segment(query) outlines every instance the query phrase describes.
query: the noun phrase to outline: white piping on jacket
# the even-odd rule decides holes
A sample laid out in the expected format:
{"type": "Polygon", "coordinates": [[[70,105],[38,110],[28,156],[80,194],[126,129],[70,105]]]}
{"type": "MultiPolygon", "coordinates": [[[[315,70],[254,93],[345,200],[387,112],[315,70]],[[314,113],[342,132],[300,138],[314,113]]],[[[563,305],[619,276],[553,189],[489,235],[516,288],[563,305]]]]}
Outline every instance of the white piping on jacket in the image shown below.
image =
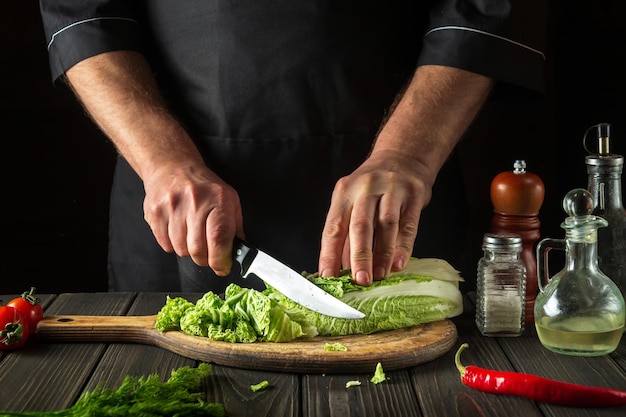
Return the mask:
{"type": "Polygon", "coordinates": [[[51,37],[50,41],[47,46],[48,51],[49,50],[54,41],[56,36],[68,29],[70,29],[76,26],[81,24],[88,23],[100,20],[116,20],[129,21],[137,24],[137,21],[133,19],[129,18],[119,17],[96,17],[75,22],[62,28],[54,33],[51,37]]]}
{"type": "Polygon", "coordinates": [[[546,59],[545,54],[542,52],[529,46],[508,38],[488,32],[480,30],[474,28],[459,26],[442,26],[430,30],[423,36],[425,37],[434,32],[444,30],[461,30],[478,33],[484,35],[489,36],[508,42],[526,49],[530,51],[540,55],[545,62],[546,59]]]}

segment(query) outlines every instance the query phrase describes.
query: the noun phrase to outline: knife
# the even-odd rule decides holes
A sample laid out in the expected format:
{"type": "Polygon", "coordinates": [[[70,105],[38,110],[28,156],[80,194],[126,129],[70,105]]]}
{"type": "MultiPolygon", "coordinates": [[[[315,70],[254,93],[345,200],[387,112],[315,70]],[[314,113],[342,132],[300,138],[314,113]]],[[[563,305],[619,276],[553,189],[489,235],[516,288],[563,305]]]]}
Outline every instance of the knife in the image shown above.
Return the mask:
{"type": "Polygon", "coordinates": [[[365,314],[344,303],[318,287],[296,271],[262,251],[252,246],[239,238],[235,238],[233,246],[234,260],[241,265],[241,277],[246,278],[251,274],[256,276],[295,302],[311,310],[328,316],[347,319],[357,319],[364,318],[365,314]]]}

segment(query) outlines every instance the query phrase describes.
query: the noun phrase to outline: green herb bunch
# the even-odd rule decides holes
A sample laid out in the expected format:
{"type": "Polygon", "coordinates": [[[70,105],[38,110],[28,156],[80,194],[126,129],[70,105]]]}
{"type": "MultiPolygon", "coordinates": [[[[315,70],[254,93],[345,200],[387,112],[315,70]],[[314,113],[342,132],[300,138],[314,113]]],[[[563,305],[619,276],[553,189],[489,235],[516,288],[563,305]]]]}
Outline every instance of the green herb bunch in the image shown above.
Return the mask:
{"type": "Polygon", "coordinates": [[[164,382],[155,374],[145,377],[138,377],[126,376],[119,388],[115,389],[104,389],[99,385],[95,390],[83,394],[73,406],[64,410],[48,412],[0,412],[0,417],[24,417],[28,416],[45,417],[59,416],[86,417],[158,417],[162,416],[173,417],[222,417],[226,415],[223,405],[216,403],[208,403],[203,400],[200,390],[203,380],[211,373],[211,365],[202,362],[197,368],[183,367],[172,371],[170,378],[164,382]]]}

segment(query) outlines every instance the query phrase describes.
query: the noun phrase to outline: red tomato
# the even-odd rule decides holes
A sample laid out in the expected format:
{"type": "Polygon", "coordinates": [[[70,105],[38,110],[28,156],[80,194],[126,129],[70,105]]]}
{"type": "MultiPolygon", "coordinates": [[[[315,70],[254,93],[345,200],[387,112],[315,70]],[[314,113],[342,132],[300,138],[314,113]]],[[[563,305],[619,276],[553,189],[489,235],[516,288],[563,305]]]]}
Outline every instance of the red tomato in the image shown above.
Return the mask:
{"type": "Polygon", "coordinates": [[[18,310],[9,306],[0,306],[0,350],[10,350],[18,348],[25,344],[30,334],[28,322],[18,310]]]}
{"type": "Polygon", "coordinates": [[[24,292],[21,297],[16,298],[8,302],[6,305],[14,308],[18,310],[28,322],[30,331],[35,333],[37,326],[37,324],[44,316],[42,307],[39,303],[39,299],[34,294],[35,289],[33,286],[29,292],[24,292]]]}

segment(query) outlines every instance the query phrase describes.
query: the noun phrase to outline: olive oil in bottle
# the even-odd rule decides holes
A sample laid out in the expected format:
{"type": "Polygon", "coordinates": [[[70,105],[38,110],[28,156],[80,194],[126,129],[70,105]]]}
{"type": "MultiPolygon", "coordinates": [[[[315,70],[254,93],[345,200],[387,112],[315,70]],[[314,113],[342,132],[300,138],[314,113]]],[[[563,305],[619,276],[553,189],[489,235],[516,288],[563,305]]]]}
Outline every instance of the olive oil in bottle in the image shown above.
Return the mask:
{"type": "Polygon", "coordinates": [[[590,214],[593,208],[593,200],[590,192],[584,189],[576,189],[569,192],[564,199],[563,206],[569,216],[561,225],[565,231],[565,239],[544,239],[537,244],[539,294],[535,304],[535,324],[540,341],[548,349],[558,353],[579,356],[597,356],[607,354],[615,350],[622,336],[626,316],[624,298],[615,283],[598,268],[597,243],[598,228],[607,226],[608,222],[603,218],[590,214]],[[550,249],[565,249],[565,267],[543,284],[550,249]]]}

